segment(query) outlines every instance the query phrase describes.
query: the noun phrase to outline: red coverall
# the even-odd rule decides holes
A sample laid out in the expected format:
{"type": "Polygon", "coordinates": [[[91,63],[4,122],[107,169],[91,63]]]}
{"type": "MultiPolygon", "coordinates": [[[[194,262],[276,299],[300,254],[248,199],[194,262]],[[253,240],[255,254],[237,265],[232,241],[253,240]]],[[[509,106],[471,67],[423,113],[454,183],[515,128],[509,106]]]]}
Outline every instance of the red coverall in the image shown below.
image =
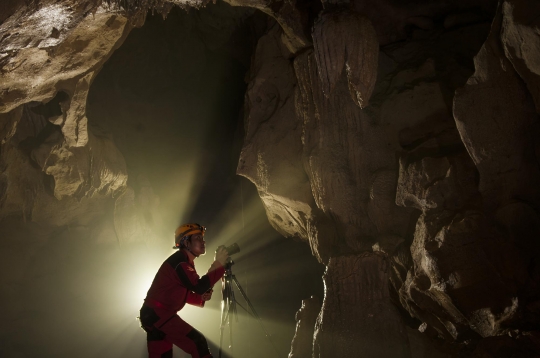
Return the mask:
{"type": "Polygon", "coordinates": [[[156,275],[149,290],[141,311],[140,321],[147,334],[149,358],[172,358],[172,344],[176,345],[195,358],[212,357],[209,350],[206,340],[202,334],[179,317],[176,313],[183,308],[186,303],[203,307],[204,305],[201,295],[210,289],[224,274],[224,267],[217,261],[213,262],[206,275],[199,277],[195,269],[194,264],[183,250],[179,250],[168,258],[161,266],[156,275]]]}

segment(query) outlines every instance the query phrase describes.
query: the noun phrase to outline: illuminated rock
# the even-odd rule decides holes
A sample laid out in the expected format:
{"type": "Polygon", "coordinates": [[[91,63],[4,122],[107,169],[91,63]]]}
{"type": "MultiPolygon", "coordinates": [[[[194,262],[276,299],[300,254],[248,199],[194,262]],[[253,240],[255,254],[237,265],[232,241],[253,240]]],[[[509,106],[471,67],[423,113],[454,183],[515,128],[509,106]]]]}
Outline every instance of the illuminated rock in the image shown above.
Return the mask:
{"type": "Polygon", "coordinates": [[[291,350],[288,357],[291,358],[311,358],[313,355],[313,339],[315,327],[315,324],[321,308],[320,300],[316,296],[312,296],[308,299],[302,300],[302,306],[297,312],[295,317],[296,319],[296,328],[295,335],[291,344],[291,350]]]}
{"type": "Polygon", "coordinates": [[[280,26],[282,30],[280,34],[281,41],[291,53],[297,53],[311,45],[311,40],[307,34],[308,20],[309,13],[302,12],[302,9],[306,5],[296,0],[284,1],[248,0],[224,0],[231,5],[248,7],[257,9],[267,14],[275,19],[280,26]]]}
{"type": "Polygon", "coordinates": [[[379,47],[376,33],[369,19],[356,13],[341,10],[336,12],[323,12],[313,26],[314,51],[323,92],[326,97],[330,96],[343,72],[347,73],[347,81],[352,99],[361,108],[367,107],[368,103],[376,82],[379,47]]]}

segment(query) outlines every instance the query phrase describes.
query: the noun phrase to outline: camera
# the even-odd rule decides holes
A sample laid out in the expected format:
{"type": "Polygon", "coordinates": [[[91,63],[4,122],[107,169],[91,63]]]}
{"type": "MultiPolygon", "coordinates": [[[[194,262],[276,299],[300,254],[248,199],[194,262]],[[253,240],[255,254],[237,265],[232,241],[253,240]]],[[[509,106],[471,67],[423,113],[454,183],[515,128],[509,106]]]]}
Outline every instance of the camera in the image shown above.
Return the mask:
{"type": "MultiPolygon", "coordinates": [[[[222,247],[226,250],[229,256],[237,253],[240,252],[240,248],[238,244],[236,243],[233,244],[227,247],[224,245],[219,246],[218,249],[222,247]]],[[[216,251],[217,253],[217,248],[216,251]]]]}

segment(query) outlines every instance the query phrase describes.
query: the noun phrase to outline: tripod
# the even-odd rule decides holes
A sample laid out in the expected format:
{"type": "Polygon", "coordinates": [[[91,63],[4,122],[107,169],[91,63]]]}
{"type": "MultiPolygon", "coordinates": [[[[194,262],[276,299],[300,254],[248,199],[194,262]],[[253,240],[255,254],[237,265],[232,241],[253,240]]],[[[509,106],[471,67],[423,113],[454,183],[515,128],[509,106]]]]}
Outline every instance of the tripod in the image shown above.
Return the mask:
{"type": "Polygon", "coordinates": [[[233,260],[229,257],[225,265],[225,273],[222,282],[222,309],[221,314],[220,337],[219,358],[222,358],[222,345],[225,325],[228,325],[229,329],[229,338],[231,354],[233,350],[233,336],[232,327],[233,323],[232,316],[234,315],[238,323],[237,308],[236,309],[237,304],[243,309],[258,320],[266,336],[272,345],[278,356],[280,356],[278,350],[272,341],[270,336],[264,326],[260,317],[256,312],[253,306],[232,271],[233,260]],[[233,281],[251,310],[251,312],[236,302],[233,286],[233,281]]]}

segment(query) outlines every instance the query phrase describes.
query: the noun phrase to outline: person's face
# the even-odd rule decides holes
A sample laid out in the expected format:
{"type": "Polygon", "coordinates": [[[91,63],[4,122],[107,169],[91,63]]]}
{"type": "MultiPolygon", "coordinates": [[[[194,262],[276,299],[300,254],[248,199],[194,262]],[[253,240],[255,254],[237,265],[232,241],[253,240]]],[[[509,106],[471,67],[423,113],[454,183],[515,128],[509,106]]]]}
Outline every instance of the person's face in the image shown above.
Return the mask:
{"type": "Polygon", "coordinates": [[[198,234],[194,234],[191,238],[189,245],[189,248],[193,254],[197,256],[204,255],[206,251],[204,238],[202,235],[198,234]]]}

